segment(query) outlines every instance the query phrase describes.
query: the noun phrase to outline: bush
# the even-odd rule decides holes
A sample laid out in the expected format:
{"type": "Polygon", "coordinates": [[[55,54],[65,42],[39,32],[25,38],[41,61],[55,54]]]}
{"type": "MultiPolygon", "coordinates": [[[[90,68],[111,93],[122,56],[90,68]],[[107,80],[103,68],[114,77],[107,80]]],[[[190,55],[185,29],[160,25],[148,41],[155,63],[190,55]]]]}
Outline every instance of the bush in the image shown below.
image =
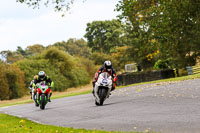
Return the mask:
{"type": "Polygon", "coordinates": [[[89,65],[93,66],[94,64],[88,60],[86,59],[83,60],[78,58],[79,57],[75,58],[71,56],[63,51],[59,50],[55,47],[51,47],[39,55],[36,56],[22,61],[17,62],[16,64],[24,71],[26,79],[26,85],[28,86],[33,78],[34,75],[38,74],[39,71],[45,71],[45,72],[54,82],[55,86],[53,90],[56,91],[63,91],[70,87],[73,87],[86,84],[90,82],[91,78],[90,75],[91,71],[88,72],[86,66],[89,65]],[[91,63],[89,64],[86,63],[91,63]]]}
{"type": "Polygon", "coordinates": [[[6,66],[5,65],[1,63],[0,66],[0,87],[1,85],[0,90],[0,100],[10,99],[9,98],[9,87],[6,77],[6,66]]]}
{"type": "Polygon", "coordinates": [[[101,65],[105,62],[103,61],[110,60],[111,60],[111,56],[107,54],[103,53],[96,52],[92,53],[92,54],[90,58],[93,62],[94,61],[95,64],[97,65],[101,65]]]}
{"type": "Polygon", "coordinates": [[[102,66],[106,60],[110,60],[112,63],[112,65],[117,71],[121,69],[122,67],[120,66],[123,66],[124,67],[122,63],[118,58],[115,58],[115,56],[103,53],[96,52],[92,54],[90,58],[94,63],[96,65],[102,66]]]}
{"type": "Polygon", "coordinates": [[[33,81],[33,76],[38,74],[39,71],[43,71],[54,81],[55,85],[54,90],[58,91],[62,91],[69,87],[70,87],[70,80],[65,77],[58,67],[53,66],[55,65],[50,64],[48,60],[44,59],[37,59],[39,60],[32,59],[28,59],[30,60],[25,60],[17,62],[17,65],[24,71],[26,79],[26,86],[28,87],[31,81],[32,79],[33,81]]]}
{"type": "Polygon", "coordinates": [[[184,76],[188,75],[187,70],[184,68],[180,69],[178,69],[178,73],[179,75],[177,76],[184,76]]]}
{"type": "Polygon", "coordinates": [[[4,64],[0,64],[0,87],[0,100],[10,99],[22,97],[25,93],[27,91],[25,91],[24,74],[17,66],[4,64]]]}
{"type": "Polygon", "coordinates": [[[169,68],[168,63],[170,63],[166,60],[159,60],[155,63],[154,68],[154,69],[158,70],[159,69],[165,69],[169,68]]]}
{"type": "Polygon", "coordinates": [[[8,68],[7,72],[6,70],[6,75],[7,81],[9,85],[10,95],[10,99],[18,98],[23,96],[24,95],[26,91],[25,90],[24,75],[24,74],[18,67],[11,65],[8,68]]]}
{"type": "Polygon", "coordinates": [[[76,57],[76,62],[77,62],[79,67],[84,68],[87,72],[88,74],[89,72],[89,76],[92,77],[93,77],[95,73],[97,70],[98,68],[99,70],[99,67],[95,65],[94,66],[94,61],[92,61],[84,57],[76,57]]]}

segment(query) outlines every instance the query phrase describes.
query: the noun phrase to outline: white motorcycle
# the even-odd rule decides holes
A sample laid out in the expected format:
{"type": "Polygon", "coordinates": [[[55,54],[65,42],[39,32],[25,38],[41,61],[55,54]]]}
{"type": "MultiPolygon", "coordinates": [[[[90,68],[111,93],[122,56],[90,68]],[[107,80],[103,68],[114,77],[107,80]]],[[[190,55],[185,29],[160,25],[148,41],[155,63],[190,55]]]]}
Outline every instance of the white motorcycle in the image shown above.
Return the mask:
{"type": "Polygon", "coordinates": [[[112,77],[109,73],[105,72],[104,72],[100,74],[96,83],[95,84],[94,91],[95,103],[97,106],[102,105],[103,105],[103,103],[106,99],[107,98],[109,97],[112,86],[112,77]]]}

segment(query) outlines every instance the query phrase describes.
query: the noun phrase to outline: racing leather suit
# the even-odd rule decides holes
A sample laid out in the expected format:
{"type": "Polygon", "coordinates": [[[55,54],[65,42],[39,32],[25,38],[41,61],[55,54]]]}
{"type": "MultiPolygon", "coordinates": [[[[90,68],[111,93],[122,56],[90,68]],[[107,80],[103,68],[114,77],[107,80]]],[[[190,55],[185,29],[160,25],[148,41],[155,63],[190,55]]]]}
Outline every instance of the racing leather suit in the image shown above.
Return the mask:
{"type": "MultiPolygon", "coordinates": [[[[42,79],[39,78],[39,77],[35,79],[34,78],[33,85],[34,89],[35,88],[37,83],[39,83],[43,81],[45,81],[45,83],[46,83],[52,88],[54,85],[54,83],[48,76],[44,75],[46,76],[42,79]]],[[[50,88],[50,94],[48,95],[49,103],[51,101],[50,98],[52,94],[52,90],[50,88]]]]}
{"type": "Polygon", "coordinates": [[[98,77],[101,73],[106,72],[107,72],[112,76],[112,80],[113,82],[111,91],[115,90],[117,78],[116,71],[112,68],[111,67],[111,71],[107,71],[105,67],[103,66],[101,66],[99,70],[95,73],[94,81],[92,82],[93,86],[94,89],[95,84],[98,79],[98,77]]]}

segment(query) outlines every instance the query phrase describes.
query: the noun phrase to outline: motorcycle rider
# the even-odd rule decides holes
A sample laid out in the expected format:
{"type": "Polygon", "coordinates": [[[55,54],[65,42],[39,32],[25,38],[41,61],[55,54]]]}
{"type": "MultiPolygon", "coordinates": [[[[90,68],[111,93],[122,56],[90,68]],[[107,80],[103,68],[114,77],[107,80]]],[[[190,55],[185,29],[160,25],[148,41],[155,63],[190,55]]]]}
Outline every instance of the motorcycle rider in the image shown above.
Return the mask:
{"type": "MultiPolygon", "coordinates": [[[[54,82],[46,75],[44,71],[40,71],[38,74],[38,78],[35,79],[33,83],[33,87],[36,87],[36,84],[41,82],[44,81],[50,86],[50,88],[53,88],[54,84],[54,82]]],[[[52,94],[52,90],[50,89],[50,94],[49,92],[48,98],[49,102],[51,102],[50,98],[52,94]]]]}
{"type": "Polygon", "coordinates": [[[36,92],[34,90],[33,84],[34,80],[38,78],[38,75],[36,75],[32,78],[34,79],[30,82],[29,88],[31,96],[31,100],[32,98],[32,92],[36,92]]]}
{"type": "Polygon", "coordinates": [[[94,95],[94,90],[95,84],[97,81],[100,74],[104,72],[108,72],[112,77],[113,84],[112,85],[111,91],[115,90],[117,78],[116,72],[112,66],[112,65],[111,61],[107,60],[108,61],[105,61],[103,66],[101,66],[99,70],[95,73],[94,81],[92,82],[93,86],[93,91],[92,92],[94,95]]]}

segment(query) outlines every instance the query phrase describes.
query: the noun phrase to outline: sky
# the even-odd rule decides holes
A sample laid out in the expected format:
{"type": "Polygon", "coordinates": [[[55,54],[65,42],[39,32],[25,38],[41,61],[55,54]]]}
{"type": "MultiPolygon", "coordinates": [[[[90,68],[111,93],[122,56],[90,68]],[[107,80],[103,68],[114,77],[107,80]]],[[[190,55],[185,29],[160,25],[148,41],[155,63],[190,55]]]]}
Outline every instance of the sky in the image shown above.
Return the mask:
{"type": "Polygon", "coordinates": [[[63,18],[61,13],[55,12],[53,7],[47,7],[41,6],[40,9],[34,9],[24,4],[18,3],[14,0],[1,0],[0,3],[0,51],[7,50],[15,51],[17,48],[17,46],[21,46],[24,50],[28,46],[36,44],[40,44],[46,46],[57,42],[66,41],[70,38],[75,38],[79,39],[83,37],[86,32],[86,24],[94,21],[103,20],[110,20],[115,19],[119,12],[114,11],[115,7],[119,0],[86,0],[84,3],[83,0],[75,0],[74,4],[71,8],[69,12],[65,13],[67,14],[63,18]]]}

